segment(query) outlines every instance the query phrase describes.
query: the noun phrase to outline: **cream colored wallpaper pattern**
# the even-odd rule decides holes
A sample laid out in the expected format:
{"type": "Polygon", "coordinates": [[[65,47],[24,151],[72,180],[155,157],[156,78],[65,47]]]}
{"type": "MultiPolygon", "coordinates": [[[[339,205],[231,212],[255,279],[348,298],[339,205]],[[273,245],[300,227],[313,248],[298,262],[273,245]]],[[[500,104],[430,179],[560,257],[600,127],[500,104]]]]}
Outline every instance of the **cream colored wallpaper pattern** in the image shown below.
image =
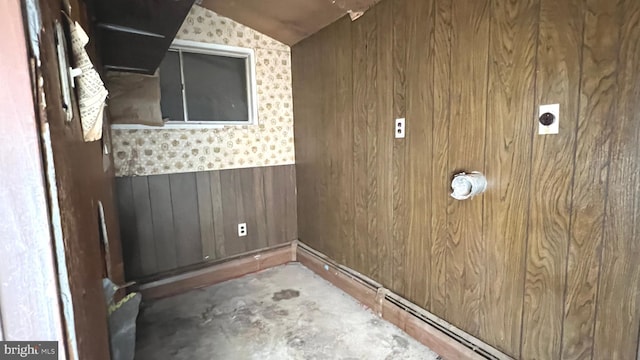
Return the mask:
{"type": "Polygon", "coordinates": [[[256,74],[259,124],[250,126],[230,126],[218,129],[112,129],[112,141],[117,176],[146,175],[290,164],[295,162],[294,151],[290,56],[290,47],[256,31],[194,4],[178,33],[178,39],[253,48],[256,53],[256,74]]]}

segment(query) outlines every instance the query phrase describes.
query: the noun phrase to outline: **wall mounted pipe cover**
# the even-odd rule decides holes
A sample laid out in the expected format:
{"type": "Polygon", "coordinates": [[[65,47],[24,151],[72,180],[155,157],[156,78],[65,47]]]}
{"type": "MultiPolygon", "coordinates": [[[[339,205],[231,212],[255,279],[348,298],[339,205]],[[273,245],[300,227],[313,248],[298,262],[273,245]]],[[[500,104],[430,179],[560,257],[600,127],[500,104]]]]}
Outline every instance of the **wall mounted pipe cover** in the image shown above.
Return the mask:
{"type": "Polygon", "coordinates": [[[454,199],[461,200],[468,199],[485,191],[487,184],[485,176],[479,172],[475,171],[468,174],[464,172],[454,175],[451,184],[452,191],[451,195],[454,199]]]}

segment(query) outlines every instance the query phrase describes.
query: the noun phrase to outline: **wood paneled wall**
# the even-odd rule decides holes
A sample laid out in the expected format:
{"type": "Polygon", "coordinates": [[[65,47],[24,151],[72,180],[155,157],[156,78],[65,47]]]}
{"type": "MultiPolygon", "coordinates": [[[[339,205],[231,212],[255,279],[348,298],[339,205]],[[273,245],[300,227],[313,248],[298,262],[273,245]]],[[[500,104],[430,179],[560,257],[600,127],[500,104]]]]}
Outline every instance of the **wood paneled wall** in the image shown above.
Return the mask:
{"type": "Polygon", "coordinates": [[[133,280],[207,261],[215,260],[297,239],[295,184],[295,165],[278,166],[133,177],[117,178],[117,190],[122,234],[123,254],[127,279],[133,280]],[[247,237],[238,237],[238,223],[247,223],[247,237]]]}
{"type": "Polygon", "coordinates": [[[640,0],[384,0],[354,23],[344,18],[292,48],[292,60],[300,240],[369,276],[435,314],[514,357],[525,359],[636,359],[640,321],[640,220],[640,145],[640,0]],[[489,185],[485,194],[465,202],[449,198],[451,176],[461,170],[485,172],[489,185]],[[561,103],[559,135],[537,135],[537,106],[549,103],[561,103]],[[406,117],[406,139],[393,139],[394,118],[406,117]]]}

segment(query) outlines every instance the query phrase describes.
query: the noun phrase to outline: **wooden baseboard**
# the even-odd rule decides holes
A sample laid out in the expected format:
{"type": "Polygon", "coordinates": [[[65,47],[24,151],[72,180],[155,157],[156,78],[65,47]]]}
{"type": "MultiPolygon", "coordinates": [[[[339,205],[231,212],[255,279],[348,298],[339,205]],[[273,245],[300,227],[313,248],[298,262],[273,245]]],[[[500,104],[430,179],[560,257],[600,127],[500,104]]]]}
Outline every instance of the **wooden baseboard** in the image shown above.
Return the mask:
{"type": "Polygon", "coordinates": [[[337,263],[299,241],[296,245],[297,260],[302,264],[371,309],[381,317],[398,327],[417,340],[437,353],[445,359],[465,360],[488,359],[494,359],[507,360],[512,358],[487,344],[469,335],[422,309],[396,294],[391,292],[367,277],[337,263]]]}
{"type": "Polygon", "coordinates": [[[364,284],[357,279],[339,271],[335,268],[329,265],[324,261],[314,256],[298,244],[298,250],[297,259],[300,263],[357,300],[364,305],[372,309],[376,309],[377,307],[375,302],[376,290],[364,284]]]}
{"type": "Polygon", "coordinates": [[[262,270],[292,262],[295,258],[292,254],[295,250],[295,246],[287,244],[278,247],[250,253],[244,256],[237,257],[214,264],[204,268],[175,275],[145,283],[136,286],[133,290],[140,292],[144,300],[156,299],[179,294],[195,289],[209,286],[262,270]]]}

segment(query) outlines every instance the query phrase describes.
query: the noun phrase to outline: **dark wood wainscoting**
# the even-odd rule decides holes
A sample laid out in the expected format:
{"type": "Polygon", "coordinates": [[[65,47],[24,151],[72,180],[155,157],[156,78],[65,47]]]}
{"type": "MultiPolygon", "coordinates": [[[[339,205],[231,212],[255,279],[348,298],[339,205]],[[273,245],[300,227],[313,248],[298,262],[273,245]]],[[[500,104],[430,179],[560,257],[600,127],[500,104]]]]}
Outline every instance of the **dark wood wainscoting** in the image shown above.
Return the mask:
{"type": "Polygon", "coordinates": [[[117,184],[126,279],[133,280],[199,263],[218,259],[294,240],[297,236],[295,165],[238,169],[118,178],[117,184]],[[247,237],[239,237],[237,227],[239,223],[247,223],[247,237]]]}

